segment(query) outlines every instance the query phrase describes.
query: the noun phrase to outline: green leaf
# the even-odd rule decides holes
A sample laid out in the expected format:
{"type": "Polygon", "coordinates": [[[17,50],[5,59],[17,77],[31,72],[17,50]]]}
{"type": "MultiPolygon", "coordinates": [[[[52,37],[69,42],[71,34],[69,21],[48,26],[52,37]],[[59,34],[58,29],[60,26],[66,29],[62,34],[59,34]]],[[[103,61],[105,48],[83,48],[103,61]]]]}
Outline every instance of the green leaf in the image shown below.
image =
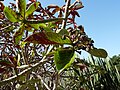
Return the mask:
{"type": "Polygon", "coordinates": [[[7,18],[12,22],[18,22],[19,20],[18,21],[18,17],[16,13],[17,12],[14,12],[11,8],[7,7],[4,8],[4,13],[6,17],[7,18]]]}
{"type": "Polygon", "coordinates": [[[74,60],[74,51],[71,49],[59,49],[55,52],[54,57],[55,63],[57,70],[61,71],[60,72],[70,66],[71,64],[74,60]]]}
{"type": "Polygon", "coordinates": [[[46,32],[46,34],[47,38],[51,41],[53,41],[60,44],[71,44],[71,42],[69,38],[67,38],[63,40],[61,35],[57,33],[50,32],[46,32]]]}
{"type": "Polygon", "coordinates": [[[39,27],[42,28],[47,32],[51,32],[52,31],[45,23],[41,23],[40,22],[39,27]]]}
{"type": "Polygon", "coordinates": [[[20,44],[20,47],[23,48],[27,42],[22,41],[20,44]]]}
{"type": "Polygon", "coordinates": [[[35,29],[37,29],[38,31],[39,27],[39,24],[28,24],[35,29]]]}
{"type": "Polygon", "coordinates": [[[62,35],[68,35],[69,34],[67,30],[68,29],[64,29],[60,30],[59,34],[62,35]]]}
{"type": "Polygon", "coordinates": [[[18,30],[14,33],[13,39],[15,44],[19,44],[20,40],[21,40],[24,33],[24,24],[22,24],[18,30]]]}
{"type": "Polygon", "coordinates": [[[18,6],[19,13],[24,17],[25,16],[26,8],[26,0],[18,0],[17,4],[18,6]]]}
{"type": "Polygon", "coordinates": [[[91,55],[98,57],[105,58],[108,56],[107,52],[103,49],[99,49],[95,48],[88,51],[91,55]]]}
{"type": "Polygon", "coordinates": [[[40,3],[41,2],[35,2],[31,4],[28,8],[26,12],[25,18],[26,17],[27,17],[33,13],[38,7],[40,3]]]}
{"type": "Polygon", "coordinates": [[[67,38],[63,40],[61,35],[57,34],[59,33],[49,32],[38,32],[40,33],[35,33],[26,38],[24,41],[25,42],[33,43],[38,44],[71,44],[71,41],[67,38]]]}

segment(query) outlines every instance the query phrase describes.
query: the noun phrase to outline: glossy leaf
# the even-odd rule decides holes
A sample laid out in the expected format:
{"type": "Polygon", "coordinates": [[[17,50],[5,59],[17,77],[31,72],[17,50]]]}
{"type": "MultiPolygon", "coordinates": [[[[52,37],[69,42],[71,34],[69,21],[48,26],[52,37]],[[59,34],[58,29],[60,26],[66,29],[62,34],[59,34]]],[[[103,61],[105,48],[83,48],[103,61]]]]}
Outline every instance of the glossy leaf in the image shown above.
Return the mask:
{"type": "Polygon", "coordinates": [[[24,17],[25,16],[26,8],[26,0],[18,0],[17,5],[18,5],[19,13],[24,17]]]}
{"type": "Polygon", "coordinates": [[[6,17],[7,18],[12,22],[18,22],[20,20],[18,20],[16,12],[14,12],[11,8],[7,7],[4,8],[4,13],[6,17]]]}
{"type": "Polygon", "coordinates": [[[15,33],[13,37],[13,39],[15,44],[19,44],[20,40],[21,40],[24,33],[24,25],[21,25],[20,27],[15,33]]]}
{"type": "Polygon", "coordinates": [[[40,33],[36,33],[31,35],[24,40],[26,42],[38,44],[71,44],[71,42],[67,37],[64,41],[62,38],[62,36],[57,33],[51,32],[38,32],[40,33]]]}
{"type": "Polygon", "coordinates": [[[61,73],[61,70],[63,70],[70,66],[71,64],[74,60],[73,56],[74,58],[74,51],[71,49],[59,49],[55,52],[54,56],[55,64],[58,71],[59,69],[61,73]]]}
{"type": "Polygon", "coordinates": [[[108,56],[107,52],[103,49],[99,49],[95,48],[88,51],[91,55],[98,57],[105,58],[108,56]]]}
{"type": "Polygon", "coordinates": [[[25,17],[27,17],[33,13],[38,7],[40,3],[41,2],[35,2],[31,4],[28,8],[26,12],[25,17]]]}

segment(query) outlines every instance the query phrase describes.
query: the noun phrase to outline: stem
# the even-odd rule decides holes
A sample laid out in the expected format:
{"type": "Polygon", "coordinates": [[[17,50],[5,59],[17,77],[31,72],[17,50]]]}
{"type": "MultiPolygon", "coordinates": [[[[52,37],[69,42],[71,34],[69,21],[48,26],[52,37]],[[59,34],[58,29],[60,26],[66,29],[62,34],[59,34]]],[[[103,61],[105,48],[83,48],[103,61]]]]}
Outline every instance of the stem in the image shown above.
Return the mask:
{"type": "Polygon", "coordinates": [[[66,27],[67,20],[69,11],[69,8],[71,0],[67,0],[65,9],[65,13],[64,16],[65,20],[63,20],[62,24],[62,28],[60,29],[65,29],[66,27]]]}

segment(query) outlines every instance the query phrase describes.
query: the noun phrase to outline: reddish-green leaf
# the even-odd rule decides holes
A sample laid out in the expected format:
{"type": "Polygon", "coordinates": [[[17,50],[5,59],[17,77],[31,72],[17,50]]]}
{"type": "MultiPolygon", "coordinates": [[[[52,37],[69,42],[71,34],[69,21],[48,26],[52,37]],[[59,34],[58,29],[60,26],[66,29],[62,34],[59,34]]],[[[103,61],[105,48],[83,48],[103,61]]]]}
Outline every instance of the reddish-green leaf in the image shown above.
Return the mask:
{"type": "Polygon", "coordinates": [[[33,13],[38,7],[40,3],[41,2],[35,2],[31,4],[28,8],[26,12],[25,17],[27,17],[33,13]]]}
{"type": "Polygon", "coordinates": [[[24,17],[25,16],[26,8],[26,0],[18,0],[17,5],[18,5],[19,13],[24,17]]]}
{"type": "Polygon", "coordinates": [[[74,55],[74,50],[70,49],[59,49],[55,52],[54,57],[55,63],[57,70],[61,70],[65,69],[71,65],[71,63],[75,60],[72,58],[74,55]]]}
{"type": "Polygon", "coordinates": [[[108,56],[107,52],[103,49],[99,49],[95,48],[88,51],[91,55],[98,57],[105,58],[108,56]]]}
{"type": "Polygon", "coordinates": [[[24,33],[24,25],[21,25],[20,27],[15,33],[13,37],[13,39],[15,44],[19,44],[20,40],[21,40],[24,33]]]}
{"type": "Polygon", "coordinates": [[[4,13],[6,17],[7,18],[12,22],[18,22],[19,20],[18,21],[18,17],[16,13],[17,12],[14,12],[11,8],[7,7],[4,8],[4,13]]]}
{"type": "Polygon", "coordinates": [[[26,42],[40,44],[71,44],[71,42],[67,37],[64,41],[62,38],[62,36],[57,33],[51,32],[38,32],[40,33],[36,33],[31,35],[24,40],[26,42]]]}

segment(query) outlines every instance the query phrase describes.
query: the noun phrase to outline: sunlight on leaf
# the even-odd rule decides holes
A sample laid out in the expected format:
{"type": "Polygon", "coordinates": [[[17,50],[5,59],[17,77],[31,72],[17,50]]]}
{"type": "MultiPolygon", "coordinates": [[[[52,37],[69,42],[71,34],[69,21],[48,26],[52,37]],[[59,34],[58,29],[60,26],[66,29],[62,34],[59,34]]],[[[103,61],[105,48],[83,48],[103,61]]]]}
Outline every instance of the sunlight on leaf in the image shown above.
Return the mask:
{"type": "Polygon", "coordinates": [[[7,18],[12,22],[18,22],[19,21],[17,16],[16,12],[14,12],[11,8],[7,7],[4,8],[4,13],[6,17],[7,18]]]}
{"type": "Polygon", "coordinates": [[[26,0],[18,0],[17,4],[18,6],[19,13],[24,17],[25,16],[26,6],[26,0]]]}
{"type": "Polygon", "coordinates": [[[26,17],[27,17],[33,13],[38,7],[40,3],[41,2],[35,2],[31,4],[28,8],[26,12],[25,18],[26,17]]]}

